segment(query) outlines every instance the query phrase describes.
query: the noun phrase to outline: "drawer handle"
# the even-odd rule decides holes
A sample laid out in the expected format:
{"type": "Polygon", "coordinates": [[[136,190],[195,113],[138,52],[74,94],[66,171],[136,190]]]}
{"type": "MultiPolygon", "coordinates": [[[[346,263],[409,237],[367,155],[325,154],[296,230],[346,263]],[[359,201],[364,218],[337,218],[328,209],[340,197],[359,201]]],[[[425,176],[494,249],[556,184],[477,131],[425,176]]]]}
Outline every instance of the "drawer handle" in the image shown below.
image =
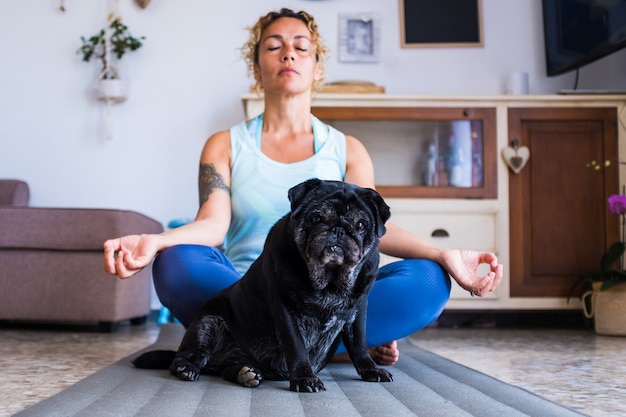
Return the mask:
{"type": "Polygon", "coordinates": [[[448,232],[444,229],[436,229],[431,233],[431,237],[438,238],[446,238],[450,236],[448,232]]]}

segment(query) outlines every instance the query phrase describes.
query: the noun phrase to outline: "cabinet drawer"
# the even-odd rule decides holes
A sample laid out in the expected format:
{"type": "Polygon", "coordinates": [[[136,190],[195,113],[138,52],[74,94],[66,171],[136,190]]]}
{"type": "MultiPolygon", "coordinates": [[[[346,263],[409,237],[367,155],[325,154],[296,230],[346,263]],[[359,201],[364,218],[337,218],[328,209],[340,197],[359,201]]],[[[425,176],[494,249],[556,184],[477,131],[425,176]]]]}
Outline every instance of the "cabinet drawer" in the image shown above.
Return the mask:
{"type": "MultiPolygon", "coordinates": [[[[443,248],[470,249],[493,252],[497,254],[496,239],[496,215],[492,213],[474,213],[470,214],[456,213],[435,214],[431,213],[426,214],[420,213],[394,213],[391,219],[393,223],[443,248]]],[[[451,299],[472,299],[469,293],[453,282],[451,294],[451,299]]],[[[395,261],[395,258],[381,254],[381,265],[395,261]]],[[[497,299],[497,292],[487,294],[483,299],[497,299]]],[[[480,270],[488,271],[488,267],[481,266],[480,270]]],[[[482,298],[472,298],[477,301],[482,298]]]]}
{"type": "Polygon", "coordinates": [[[398,213],[392,215],[392,222],[411,232],[444,248],[472,249],[486,251],[496,251],[495,233],[496,229],[495,213],[474,213],[470,214],[456,213],[437,214],[433,213],[426,214],[410,213],[398,213]]]}

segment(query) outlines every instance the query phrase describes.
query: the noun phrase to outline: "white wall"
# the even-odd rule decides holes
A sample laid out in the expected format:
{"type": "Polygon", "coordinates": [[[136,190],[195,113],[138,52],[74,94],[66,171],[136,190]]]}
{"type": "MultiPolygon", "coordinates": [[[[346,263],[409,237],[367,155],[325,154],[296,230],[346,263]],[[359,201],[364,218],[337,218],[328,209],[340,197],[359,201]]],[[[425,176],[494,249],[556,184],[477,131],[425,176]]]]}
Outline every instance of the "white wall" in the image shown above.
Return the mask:
{"type": "MultiPolygon", "coordinates": [[[[387,87],[387,93],[500,95],[505,74],[513,70],[523,69],[530,74],[531,94],[542,94],[573,87],[574,73],[548,79],[545,75],[540,0],[483,0],[484,48],[400,49],[398,1],[350,0],[307,1],[301,0],[232,0],[220,3],[203,0],[170,1],[155,0],[143,11],[130,0],[120,0],[121,14],[135,36],[146,35],[145,47],[126,56],[120,65],[121,75],[132,83],[129,101],[111,107],[114,138],[108,141],[105,133],[106,107],[93,99],[91,87],[97,72],[97,64],[82,62],[76,52],[80,45],[80,36],[95,34],[105,23],[107,0],[65,0],[66,13],[57,10],[61,0],[0,1],[0,178],[20,178],[30,182],[33,206],[107,207],[133,209],[147,214],[165,223],[174,218],[193,217],[197,206],[196,179],[199,153],[206,138],[216,130],[225,129],[244,118],[240,96],[251,84],[238,49],[248,37],[244,27],[255,22],[259,15],[282,6],[310,11],[317,19],[325,40],[334,53],[328,65],[328,80],[365,79],[387,87]],[[378,12],[382,18],[382,62],[373,64],[338,63],[338,14],[342,12],[378,12]]],[[[586,67],[581,73],[580,88],[609,88],[626,90],[626,50],[586,67]]]]}

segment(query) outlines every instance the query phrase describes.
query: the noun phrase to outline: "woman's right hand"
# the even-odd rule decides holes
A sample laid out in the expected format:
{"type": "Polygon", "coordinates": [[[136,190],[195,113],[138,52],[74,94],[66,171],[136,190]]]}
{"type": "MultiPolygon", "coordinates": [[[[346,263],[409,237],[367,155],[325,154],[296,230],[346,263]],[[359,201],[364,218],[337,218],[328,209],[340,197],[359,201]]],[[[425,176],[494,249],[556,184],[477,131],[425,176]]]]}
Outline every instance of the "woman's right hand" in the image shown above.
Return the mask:
{"type": "Polygon", "coordinates": [[[112,275],[116,275],[121,278],[128,278],[134,275],[151,263],[158,251],[158,243],[159,235],[147,235],[131,235],[108,240],[104,242],[104,270],[112,275]]]}

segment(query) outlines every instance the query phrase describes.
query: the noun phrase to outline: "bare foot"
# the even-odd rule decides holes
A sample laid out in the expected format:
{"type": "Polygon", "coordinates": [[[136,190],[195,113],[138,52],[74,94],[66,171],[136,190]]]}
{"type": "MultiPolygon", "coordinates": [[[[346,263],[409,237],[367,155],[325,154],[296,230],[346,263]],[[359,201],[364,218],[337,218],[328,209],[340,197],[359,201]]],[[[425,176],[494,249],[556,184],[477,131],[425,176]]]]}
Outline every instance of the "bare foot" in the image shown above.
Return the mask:
{"type": "MultiPolygon", "coordinates": [[[[396,340],[388,343],[378,346],[370,348],[368,352],[372,358],[377,364],[382,365],[392,365],[396,363],[399,358],[400,353],[398,349],[396,340]]],[[[345,353],[333,355],[332,362],[350,362],[349,354],[345,353]]]]}
{"type": "Polygon", "coordinates": [[[394,341],[378,346],[369,349],[368,351],[376,363],[380,365],[393,365],[398,361],[400,353],[398,349],[397,343],[394,339],[394,341]]]}

